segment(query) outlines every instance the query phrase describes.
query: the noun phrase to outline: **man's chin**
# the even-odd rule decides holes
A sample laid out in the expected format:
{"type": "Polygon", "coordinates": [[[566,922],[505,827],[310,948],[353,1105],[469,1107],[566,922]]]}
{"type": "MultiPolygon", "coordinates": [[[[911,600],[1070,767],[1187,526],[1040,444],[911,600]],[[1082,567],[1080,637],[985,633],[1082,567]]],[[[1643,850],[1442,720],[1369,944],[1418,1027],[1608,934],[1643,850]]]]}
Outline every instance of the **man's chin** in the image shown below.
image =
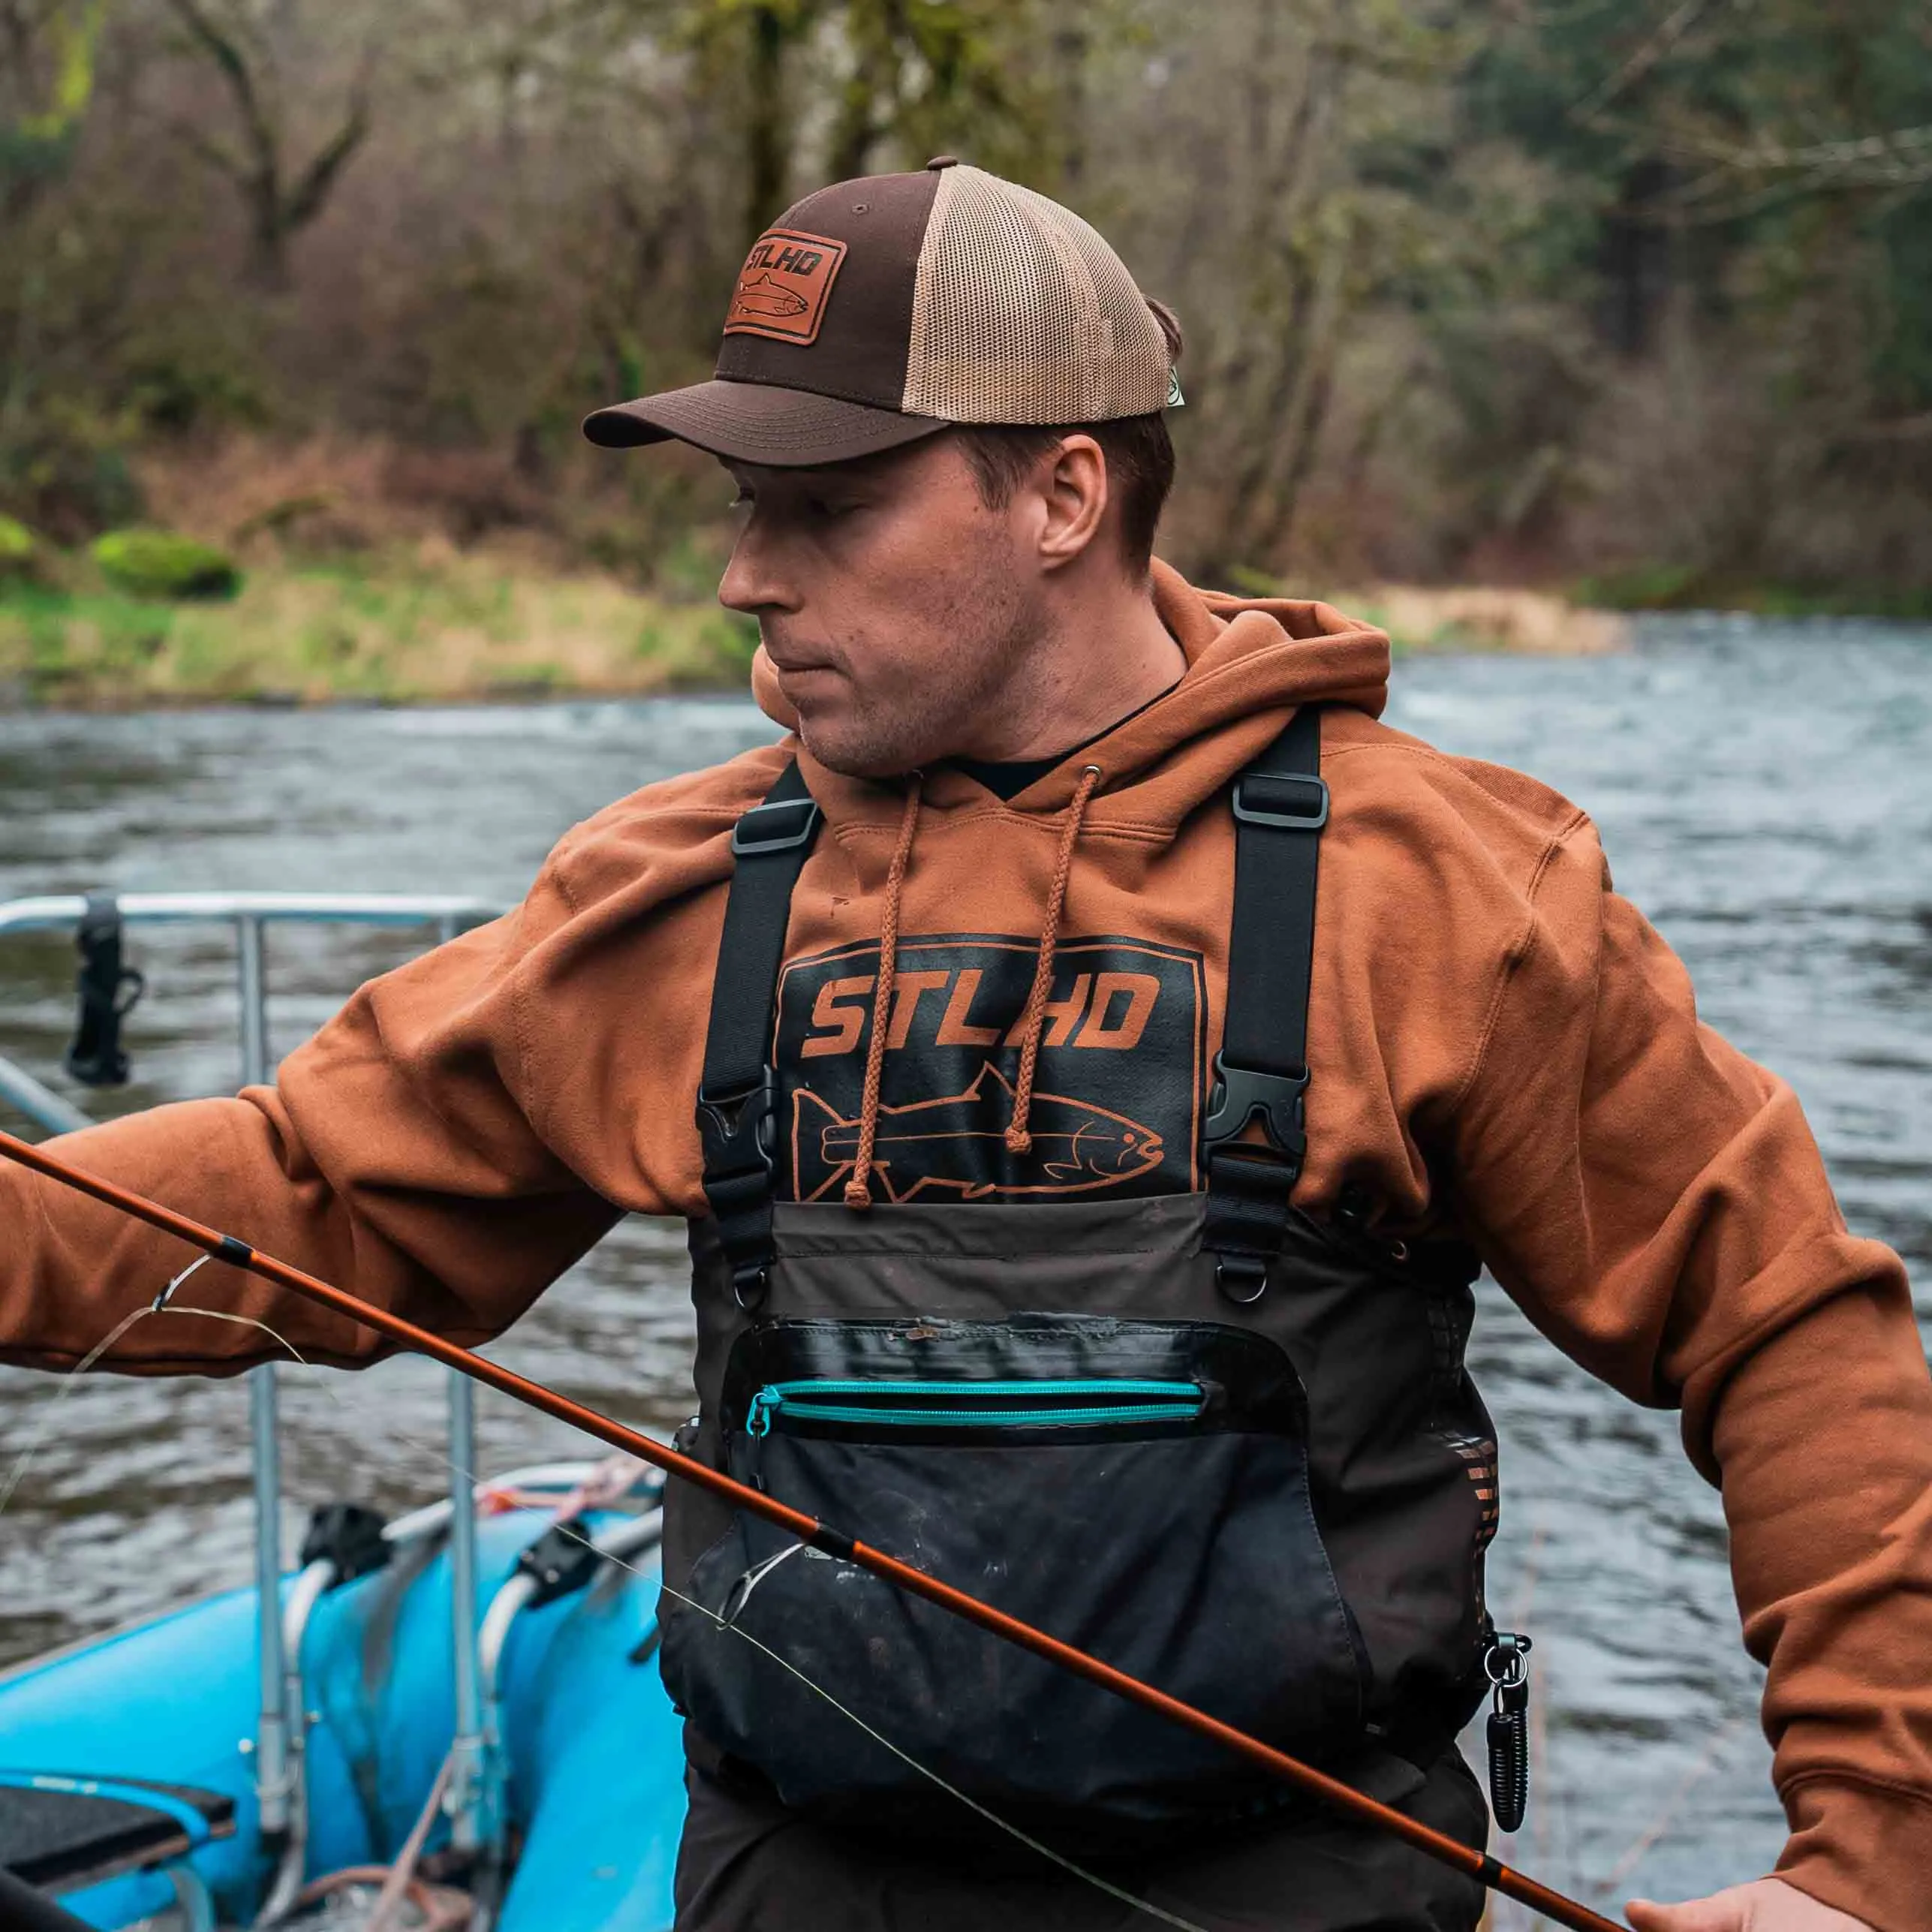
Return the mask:
{"type": "Polygon", "coordinates": [[[802,713],[796,730],[805,748],[818,764],[842,776],[865,780],[886,780],[902,777],[919,762],[901,746],[885,745],[859,728],[850,718],[814,718],[802,713]]]}

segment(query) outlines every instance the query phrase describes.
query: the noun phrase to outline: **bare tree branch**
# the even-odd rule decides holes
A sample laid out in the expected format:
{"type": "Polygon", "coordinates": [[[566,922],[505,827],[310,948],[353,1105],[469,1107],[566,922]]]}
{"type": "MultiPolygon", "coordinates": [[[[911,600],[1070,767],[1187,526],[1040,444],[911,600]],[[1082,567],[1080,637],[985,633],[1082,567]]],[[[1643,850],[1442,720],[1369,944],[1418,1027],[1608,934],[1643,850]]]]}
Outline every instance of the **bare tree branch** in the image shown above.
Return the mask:
{"type": "Polygon", "coordinates": [[[178,121],[170,125],[189,150],[231,180],[248,210],[255,269],[264,281],[277,284],[287,279],[288,242],[319,215],[346,166],[366,140],[372,126],[371,80],[375,68],[374,50],[365,52],[340,122],[290,182],[289,179],[288,137],[279,107],[272,50],[250,50],[242,23],[224,25],[203,0],[165,0],[191,42],[220,75],[233,102],[245,152],[239,155],[178,121]]]}
{"type": "Polygon", "coordinates": [[[369,98],[366,80],[360,80],[352,94],[346,116],[337,131],[312,158],[283,205],[282,219],[286,232],[296,232],[317,216],[342,169],[367,137],[371,127],[369,98]]]}
{"type": "Polygon", "coordinates": [[[1571,111],[1575,118],[1587,122],[1631,87],[1666,59],[1707,8],[1711,0],[1682,0],[1656,30],[1621,65],[1574,106],[1571,111]]]}

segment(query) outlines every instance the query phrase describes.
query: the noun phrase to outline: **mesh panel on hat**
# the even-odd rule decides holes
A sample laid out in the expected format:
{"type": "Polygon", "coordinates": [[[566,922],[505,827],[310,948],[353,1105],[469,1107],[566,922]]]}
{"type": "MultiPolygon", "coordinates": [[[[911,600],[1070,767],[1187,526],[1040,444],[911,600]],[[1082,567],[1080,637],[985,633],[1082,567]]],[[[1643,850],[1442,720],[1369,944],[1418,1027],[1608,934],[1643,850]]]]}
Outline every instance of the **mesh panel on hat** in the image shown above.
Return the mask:
{"type": "Polygon", "coordinates": [[[904,410],[960,423],[1055,425],[1154,413],[1169,400],[1169,360],[1163,333],[1123,263],[1095,230],[1064,208],[1032,191],[967,166],[944,170],[917,265],[904,410]]]}

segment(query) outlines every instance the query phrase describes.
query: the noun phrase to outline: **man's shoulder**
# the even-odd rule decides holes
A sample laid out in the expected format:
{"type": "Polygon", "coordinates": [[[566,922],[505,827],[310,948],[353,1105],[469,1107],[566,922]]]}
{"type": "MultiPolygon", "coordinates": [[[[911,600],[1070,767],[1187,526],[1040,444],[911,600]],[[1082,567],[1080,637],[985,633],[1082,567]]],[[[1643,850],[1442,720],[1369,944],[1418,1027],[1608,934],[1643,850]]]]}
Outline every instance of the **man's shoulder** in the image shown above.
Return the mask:
{"type": "Polygon", "coordinates": [[[606,806],[564,834],[546,861],[546,873],[576,910],[653,879],[687,891],[712,876],[721,881],[730,871],[729,835],[739,817],[765,796],[793,753],[787,739],[757,747],[727,761],[649,784],[606,806]]]}
{"type": "Polygon", "coordinates": [[[1323,766],[1340,814],[1359,815],[1381,833],[1439,852],[1461,846],[1497,863],[1535,865],[1555,846],[1591,829],[1586,814],[1569,799],[1539,779],[1509,766],[1454,754],[1358,711],[1338,709],[1324,730],[1323,766]]]}

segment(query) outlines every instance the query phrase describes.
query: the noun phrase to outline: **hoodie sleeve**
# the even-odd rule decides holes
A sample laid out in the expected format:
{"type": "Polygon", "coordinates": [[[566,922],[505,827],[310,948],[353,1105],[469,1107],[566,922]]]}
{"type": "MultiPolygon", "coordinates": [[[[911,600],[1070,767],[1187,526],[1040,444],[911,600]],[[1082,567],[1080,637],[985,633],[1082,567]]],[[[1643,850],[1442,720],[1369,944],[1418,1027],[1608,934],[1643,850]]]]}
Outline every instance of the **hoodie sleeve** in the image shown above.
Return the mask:
{"type": "Polygon", "coordinates": [[[1639,1402],[1681,1407],[1684,1439],[1694,1464],[1721,1488],[1747,1648],[1768,1670],[1762,1713],[1792,1833],[1778,1870],[1788,1881],[1886,1932],[1932,1929],[1932,1893],[1923,1884],[1924,1846],[1932,1838],[1932,1388],[1901,1262],[1886,1247],[1849,1234],[1792,1091],[1699,1022],[1683,964],[1610,883],[1593,829],[1579,816],[1543,853],[1479,1050],[1449,1128],[1464,1217],[1497,1278],[1542,1331],[1584,1367],[1639,1402]]]}
{"type": "MultiPolygon", "coordinates": [[[[63,1157],[468,1345],[504,1329],[626,1211],[694,1213],[703,1207],[693,1103],[736,817],[769,786],[787,749],[771,746],[622,800],[566,836],[515,911],[363,986],[331,1022],[283,1064],[275,1087],[155,1109],[57,1140],[63,1157]]],[[[0,1362],[70,1368],[194,1257],[185,1244],[0,1160],[0,1362]]],[[[265,1321],[309,1360],[359,1366],[386,1352],[375,1333],[237,1271],[210,1262],[181,1299],[265,1321]]],[[[260,1330],[173,1313],[136,1321],[101,1360],[120,1371],[232,1372],[281,1352],[260,1330]]]]}
{"type": "MultiPolygon", "coordinates": [[[[501,1330],[612,1225],[618,1211],[574,1174],[534,1126],[522,1042],[533,959],[569,916],[553,863],[516,910],[363,986],[323,1030],[285,1061],[275,1086],[248,1088],[239,1097],[166,1106],[60,1138],[50,1147],[74,1164],[151,1196],[460,1341],[474,1344],[501,1330]]],[[[0,1360],[47,1368],[69,1368],[194,1258],[187,1245],[39,1177],[0,1162],[0,1360]]],[[[372,1332],[252,1277],[211,1262],[179,1299],[245,1314],[270,1325],[306,1359],[353,1366],[376,1359],[387,1347],[372,1332]]],[[[119,1371],[231,1372],[281,1352],[261,1331],[179,1314],[137,1320],[104,1359],[119,1371]]]]}

